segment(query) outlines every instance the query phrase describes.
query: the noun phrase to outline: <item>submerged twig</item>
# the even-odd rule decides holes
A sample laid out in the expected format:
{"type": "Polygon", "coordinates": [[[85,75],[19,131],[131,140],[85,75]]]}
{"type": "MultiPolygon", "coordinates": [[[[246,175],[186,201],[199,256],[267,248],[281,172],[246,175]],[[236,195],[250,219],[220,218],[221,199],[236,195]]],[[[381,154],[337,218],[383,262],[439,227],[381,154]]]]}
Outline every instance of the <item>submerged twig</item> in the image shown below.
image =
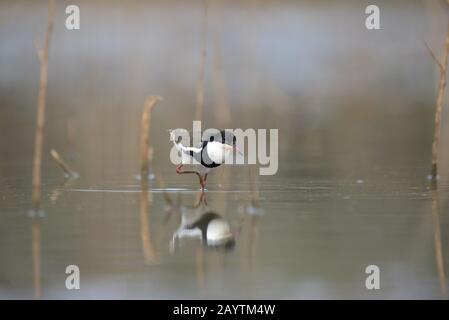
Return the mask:
{"type": "Polygon", "coordinates": [[[52,149],[50,152],[50,153],[52,157],[59,166],[61,167],[65,174],[67,178],[78,178],[79,176],[79,174],[70,167],[62,158],[56,150],[52,149]]]}
{"type": "Polygon", "coordinates": [[[148,180],[150,158],[152,158],[152,150],[149,146],[150,138],[151,114],[152,109],[155,107],[158,102],[162,100],[162,98],[158,96],[149,96],[145,102],[141,120],[141,138],[140,142],[141,146],[141,180],[148,180]]]}
{"type": "Polygon", "coordinates": [[[207,55],[206,46],[207,34],[208,4],[208,0],[203,0],[204,4],[204,9],[203,22],[201,34],[201,42],[200,57],[199,74],[197,86],[196,104],[196,108],[195,119],[198,120],[202,120],[203,111],[204,105],[204,83],[205,73],[206,53],[207,55]]]}
{"type": "Polygon", "coordinates": [[[435,54],[426,42],[426,46],[431,56],[438,66],[440,71],[440,75],[438,95],[436,103],[435,119],[434,134],[432,146],[432,161],[431,172],[430,177],[432,182],[436,184],[437,180],[438,172],[438,153],[440,137],[441,125],[441,118],[443,107],[444,98],[446,85],[446,78],[447,66],[449,54],[449,24],[448,27],[443,56],[441,61],[437,58],[435,54]]]}
{"type": "Polygon", "coordinates": [[[40,209],[41,203],[41,168],[42,160],[43,140],[45,121],[45,114],[46,100],[48,76],[48,60],[50,41],[52,36],[54,19],[54,0],[48,0],[48,9],[47,26],[45,38],[45,43],[43,49],[42,49],[37,46],[37,50],[40,66],[40,74],[39,91],[35,138],[35,145],[33,161],[32,193],[32,208],[37,211],[40,209]]]}

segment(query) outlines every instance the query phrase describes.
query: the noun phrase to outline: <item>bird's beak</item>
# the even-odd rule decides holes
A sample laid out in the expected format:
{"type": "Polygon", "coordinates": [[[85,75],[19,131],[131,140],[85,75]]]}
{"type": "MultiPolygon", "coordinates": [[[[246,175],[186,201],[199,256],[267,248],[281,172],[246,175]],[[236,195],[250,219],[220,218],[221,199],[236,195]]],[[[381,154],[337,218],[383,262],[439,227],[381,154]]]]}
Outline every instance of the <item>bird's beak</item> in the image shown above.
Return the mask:
{"type": "Polygon", "coordinates": [[[243,153],[238,147],[234,146],[233,149],[234,150],[238,153],[238,154],[243,155],[243,153]]]}

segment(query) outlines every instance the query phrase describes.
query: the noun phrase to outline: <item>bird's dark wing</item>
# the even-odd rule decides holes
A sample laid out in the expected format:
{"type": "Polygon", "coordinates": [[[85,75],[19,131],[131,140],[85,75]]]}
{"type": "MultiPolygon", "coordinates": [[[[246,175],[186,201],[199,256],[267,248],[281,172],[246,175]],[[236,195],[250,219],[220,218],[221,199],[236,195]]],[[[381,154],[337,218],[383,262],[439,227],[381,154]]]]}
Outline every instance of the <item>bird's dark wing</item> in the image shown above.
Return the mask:
{"type": "Polygon", "coordinates": [[[221,130],[220,132],[213,135],[209,135],[205,140],[202,141],[215,141],[220,142],[224,144],[233,145],[235,144],[236,138],[234,134],[229,130],[221,130]]]}

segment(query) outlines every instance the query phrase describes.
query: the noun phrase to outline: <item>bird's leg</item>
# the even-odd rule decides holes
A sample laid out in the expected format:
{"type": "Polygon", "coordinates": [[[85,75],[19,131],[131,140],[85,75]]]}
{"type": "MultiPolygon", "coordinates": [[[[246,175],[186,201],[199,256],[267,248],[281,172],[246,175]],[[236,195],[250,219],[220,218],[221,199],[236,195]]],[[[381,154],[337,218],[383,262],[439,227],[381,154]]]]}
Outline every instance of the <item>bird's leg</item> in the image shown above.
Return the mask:
{"type": "Polygon", "coordinates": [[[201,188],[203,192],[204,190],[206,185],[207,177],[208,174],[207,173],[203,176],[205,177],[199,176],[200,180],[201,188]]]}
{"type": "Polygon", "coordinates": [[[199,176],[200,183],[201,187],[201,189],[204,193],[205,185],[205,180],[200,174],[199,176]]]}
{"type": "Polygon", "coordinates": [[[201,179],[200,173],[198,171],[190,170],[182,170],[183,165],[181,164],[176,167],[176,172],[179,174],[195,174],[201,179]]]}
{"type": "Polygon", "coordinates": [[[181,164],[176,167],[176,171],[178,174],[182,174],[183,173],[182,169],[183,165],[181,164]]]}
{"type": "Polygon", "coordinates": [[[190,170],[182,170],[183,165],[181,164],[176,167],[176,172],[179,174],[196,174],[198,176],[202,190],[204,190],[205,184],[203,181],[203,179],[198,171],[190,170]]]}

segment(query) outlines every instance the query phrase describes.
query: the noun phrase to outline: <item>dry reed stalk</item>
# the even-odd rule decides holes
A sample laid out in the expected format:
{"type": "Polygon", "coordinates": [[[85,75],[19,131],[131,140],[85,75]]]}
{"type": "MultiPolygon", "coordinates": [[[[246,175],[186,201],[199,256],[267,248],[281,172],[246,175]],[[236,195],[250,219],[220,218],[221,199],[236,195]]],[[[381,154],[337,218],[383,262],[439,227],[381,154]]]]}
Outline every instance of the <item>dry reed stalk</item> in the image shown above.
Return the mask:
{"type": "Polygon", "coordinates": [[[434,134],[432,146],[432,161],[431,172],[430,177],[432,182],[436,184],[437,180],[438,172],[438,152],[440,139],[441,125],[441,118],[443,107],[445,91],[447,82],[446,83],[446,78],[447,66],[449,54],[449,24],[448,27],[443,56],[441,61],[437,58],[435,54],[430,47],[425,43],[428,50],[433,59],[439,67],[440,73],[439,87],[436,105],[435,118],[434,134]]]}
{"type": "Polygon", "coordinates": [[[50,153],[52,157],[59,166],[61,167],[65,174],[68,178],[78,178],[79,176],[79,174],[70,167],[63,159],[56,150],[52,149],[51,149],[50,153]]]}
{"type": "Polygon", "coordinates": [[[39,210],[41,205],[41,166],[42,160],[43,140],[45,121],[45,114],[46,100],[48,76],[48,58],[50,42],[53,30],[54,18],[54,0],[48,0],[48,10],[47,25],[44,48],[40,49],[37,45],[37,49],[40,65],[40,77],[39,90],[38,105],[35,136],[35,144],[33,164],[32,193],[32,208],[35,210],[39,210]]]}
{"type": "Polygon", "coordinates": [[[162,98],[158,96],[151,96],[146,99],[141,119],[141,138],[140,142],[141,154],[141,176],[142,180],[148,179],[149,169],[150,157],[152,157],[152,152],[149,146],[150,138],[151,114],[152,110],[156,105],[162,98]]]}
{"type": "Polygon", "coordinates": [[[204,104],[204,84],[205,72],[206,54],[207,54],[206,50],[206,46],[208,18],[208,0],[204,0],[204,9],[203,22],[201,34],[201,42],[200,57],[199,74],[197,86],[197,94],[196,98],[197,102],[195,116],[195,120],[202,120],[204,104]]]}
{"type": "Polygon", "coordinates": [[[35,299],[39,299],[42,297],[41,274],[41,250],[40,246],[41,242],[41,236],[40,219],[33,219],[32,226],[32,242],[33,264],[33,268],[34,288],[35,290],[34,295],[35,299]]]}

